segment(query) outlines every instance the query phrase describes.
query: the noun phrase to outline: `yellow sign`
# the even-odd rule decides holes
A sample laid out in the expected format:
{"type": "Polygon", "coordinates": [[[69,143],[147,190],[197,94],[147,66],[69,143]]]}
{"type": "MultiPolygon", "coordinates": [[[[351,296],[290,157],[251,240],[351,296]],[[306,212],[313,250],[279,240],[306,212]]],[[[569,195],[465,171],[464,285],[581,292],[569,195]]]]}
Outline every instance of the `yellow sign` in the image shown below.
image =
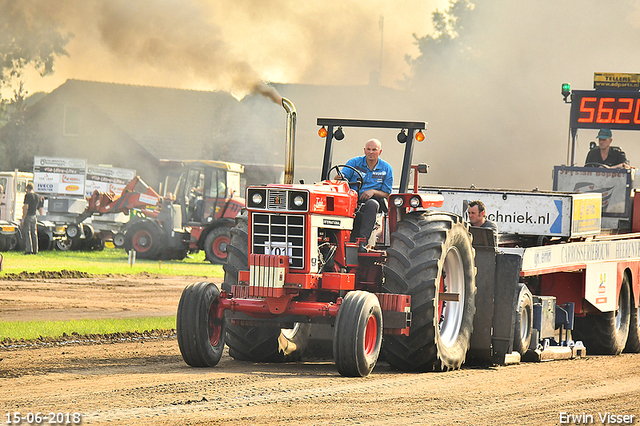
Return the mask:
{"type": "Polygon", "coordinates": [[[2,231],[7,232],[11,232],[15,231],[15,227],[13,226],[2,226],[2,231]]]}
{"type": "Polygon", "coordinates": [[[640,90],[640,74],[628,73],[594,73],[594,89],[624,90],[640,90]]]}
{"type": "Polygon", "coordinates": [[[572,226],[572,234],[574,235],[579,233],[599,231],[601,224],[601,194],[588,194],[581,194],[573,197],[572,226]]]}

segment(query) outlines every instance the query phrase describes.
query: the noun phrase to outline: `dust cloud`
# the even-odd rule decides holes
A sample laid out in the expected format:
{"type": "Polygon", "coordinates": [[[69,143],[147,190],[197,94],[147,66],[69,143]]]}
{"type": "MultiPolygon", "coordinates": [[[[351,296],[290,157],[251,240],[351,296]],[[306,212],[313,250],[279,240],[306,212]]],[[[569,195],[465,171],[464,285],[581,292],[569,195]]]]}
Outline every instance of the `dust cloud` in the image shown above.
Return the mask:
{"type": "MultiPolygon", "coordinates": [[[[448,8],[447,1],[387,0],[334,0],[322,2],[270,1],[189,1],[159,0],[152,2],[119,0],[101,1],[69,0],[46,6],[46,11],[75,35],[68,47],[70,57],[59,59],[54,76],[28,82],[28,91],[53,90],[68,78],[186,89],[231,91],[239,99],[266,81],[282,83],[278,90],[298,106],[299,132],[314,133],[316,116],[429,121],[426,141],[416,147],[413,162],[427,162],[431,167],[429,175],[420,179],[422,184],[495,188],[550,189],[552,167],[567,162],[569,105],[564,103],[560,94],[561,83],[569,81],[574,89],[592,89],[593,72],[640,72],[640,60],[636,41],[640,35],[640,0],[603,1],[583,0],[516,2],[509,0],[478,0],[460,36],[460,44],[414,76],[405,59],[420,55],[411,37],[432,34],[431,12],[448,8]],[[376,102],[365,102],[353,96],[318,100],[300,98],[305,95],[289,85],[368,85],[371,75],[377,75],[381,90],[376,102]],[[388,105],[383,89],[409,90],[402,105],[388,105]]],[[[640,165],[640,146],[634,133],[614,132],[614,144],[623,146],[633,165],[640,165]]],[[[596,132],[581,130],[576,157],[580,164],[596,132]]],[[[295,162],[309,163],[317,161],[317,150],[301,150],[295,162]]],[[[361,143],[336,150],[342,158],[362,154],[361,143]]],[[[397,156],[400,148],[385,145],[385,155],[397,156]]],[[[267,109],[271,117],[285,117],[281,109],[267,109]]]]}

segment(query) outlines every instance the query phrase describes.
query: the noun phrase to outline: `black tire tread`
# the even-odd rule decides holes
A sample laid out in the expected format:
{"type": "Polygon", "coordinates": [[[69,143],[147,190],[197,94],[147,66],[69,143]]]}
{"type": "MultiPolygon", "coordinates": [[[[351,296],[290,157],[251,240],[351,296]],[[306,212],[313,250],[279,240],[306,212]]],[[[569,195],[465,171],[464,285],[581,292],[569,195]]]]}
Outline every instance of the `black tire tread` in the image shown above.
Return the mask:
{"type": "Polygon", "coordinates": [[[339,373],[347,377],[362,377],[368,375],[374,368],[380,352],[383,325],[382,320],[382,312],[377,297],[372,293],[361,291],[350,291],[345,296],[338,312],[335,325],[335,335],[333,343],[334,360],[339,373]],[[369,363],[364,352],[364,345],[360,345],[360,339],[364,340],[362,333],[365,329],[370,314],[374,314],[378,319],[378,347],[369,363]]]}
{"type": "Polygon", "coordinates": [[[204,242],[204,250],[206,255],[206,259],[213,264],[224,264],[227,256],[223,257],[220,257],[215,254],[212,248],[212,244],[215,239],[221,236],[225,235],[230,238],[230,228],[226,226],[221,226],[211,230],[207,235],[204,242]]]}
{"type": "Polygon", "coordinates": [[[224,340],[226,324],[223,319],[220,320],[222,325],[221,337],[217,345],[213,346],[209,340],[209,311],[212,304],[216,302],[221,293],[215,284],[207,282],[197,282],[189,285],[184,289],[178,306],[176,328],[179,348],[185,362],[189,365],[195,367],[213,367],[220,361],[224,347],[224,340]]]}
{"type": "MultiPolygon", "coordinates": [[[[630,307],[630,303],[628,303],[626,318],[623,318],[623,323],[620,332],[616,332],[616,327],[615,312],[606,312],[599,315],[588,315],[584,317],[576,317],[572,335],[575,340],[581,340],[590,354],[613,355],[619,355],[625,348],[629,333],[629,326],[631,318],[630,307]]],[[[631,301],[628,277],[625,274],[620,291],[620,297],[626,297],[627,303],[631,301]]]]}
{"type": "Polygon", "coordinates": [[[393,293],[410,294],[412,298],[412,323],[409,336],[386,336],[383,351],[385,359],[392,366],[400,370],[413,371],[446,371],[460,368],[465,359],[473,326],[473,317],[475,313],[475,267],[473,261],[474,252],[470,245],[471,237],[467,228],[457,216],[444,213],[430,213],[424,212],[407,215],[398,223],[396,231],[391,236],[391,248],[388,252],[388,261],[385,270],[385,290],[393,293]],[[436,281],[444,261],[443,248],[451,231],[468,239],[468,249],[465,275],[470,294],[465,302],[463,322],[457,342],[461,342],[448,354],[438,348],[438,324],[436,318],[437,300],[436,291],[438,287],[436,281]]]}

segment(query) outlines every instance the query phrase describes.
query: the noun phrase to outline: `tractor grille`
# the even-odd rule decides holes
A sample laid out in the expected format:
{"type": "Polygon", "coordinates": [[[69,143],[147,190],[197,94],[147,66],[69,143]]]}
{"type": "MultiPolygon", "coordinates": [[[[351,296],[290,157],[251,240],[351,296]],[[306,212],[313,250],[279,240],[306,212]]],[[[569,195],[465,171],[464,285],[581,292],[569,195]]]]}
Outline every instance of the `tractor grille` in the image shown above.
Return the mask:
{"type": "Polygon", "coordinates": [[[261,254],[282,255],[289,256],[289,269],[303,269],[305,264],[304,254],[305,240],[304,236],[305,222],[305,215],[299,215],[269,214],[261,213],[253,213],[252,218],[252,254],[261,254]]]}
{"type": "Polygon", "coordinates": [[[276,190],[270,189],[268,192],[268,204],[267,208],[271,210],[287,210],[287,190],[276,190]]]}

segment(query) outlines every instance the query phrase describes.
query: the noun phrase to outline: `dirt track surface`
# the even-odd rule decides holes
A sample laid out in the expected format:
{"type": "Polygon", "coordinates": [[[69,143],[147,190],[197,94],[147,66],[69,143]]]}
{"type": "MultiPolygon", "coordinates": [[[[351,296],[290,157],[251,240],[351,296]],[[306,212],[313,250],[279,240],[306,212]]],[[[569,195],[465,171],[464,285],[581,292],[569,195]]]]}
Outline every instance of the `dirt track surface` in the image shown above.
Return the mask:
{"type": "MultiPolygon", "coordinates": [[[[369,377],[353,379],[339,376],[332,362],[314,360],[290,364],[255,364],[237,361],[225,354],[217,367],[202,369],[190,368],[182,361],[175,336],[129,337],[89,341],[52,343],[0,348],[0,421],[6,425],[7,413],[80,413],[84,424],[177,425],[231,424],[238,425],[302,424],[309,425],[361,424],[388,425],[418,424],[423,425],[537,425],[580,424],[569,416],[590,415],[594,424],[615,424],[599,419],[607,414],[634,416],[632,424],[640,424],[640,355],[625,354],[617,357],[588,356],[584,359],[498,367],[466,368],[456,372],[416,374],[396,372],[381,362],[369,377]]],[[[173,315],[183,287],[197,278],[130,277],[84,278],[20,281],[0,281],[0,319],[56,319],[162,315],[173,315]]]]}

